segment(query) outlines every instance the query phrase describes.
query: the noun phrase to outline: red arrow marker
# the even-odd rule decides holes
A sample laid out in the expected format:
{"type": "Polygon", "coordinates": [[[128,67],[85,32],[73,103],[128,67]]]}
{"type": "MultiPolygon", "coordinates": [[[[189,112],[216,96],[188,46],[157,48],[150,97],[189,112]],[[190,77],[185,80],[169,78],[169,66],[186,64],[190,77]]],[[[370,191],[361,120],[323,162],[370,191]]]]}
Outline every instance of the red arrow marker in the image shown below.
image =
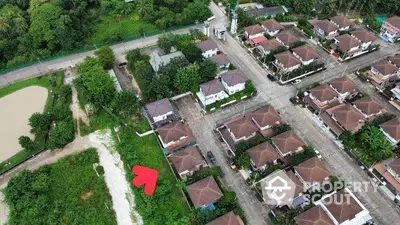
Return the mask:
{"type": "Polygon", "coordinates": [[[158,177],[158,171],[150,168],[137,165],[132,168],[132,172],[135,176],[136,175],[132,181],[132,182],[134,186],[140,186],[144,185],[144,193],[149,196],[153,194],[155,190],[158,177]]]}

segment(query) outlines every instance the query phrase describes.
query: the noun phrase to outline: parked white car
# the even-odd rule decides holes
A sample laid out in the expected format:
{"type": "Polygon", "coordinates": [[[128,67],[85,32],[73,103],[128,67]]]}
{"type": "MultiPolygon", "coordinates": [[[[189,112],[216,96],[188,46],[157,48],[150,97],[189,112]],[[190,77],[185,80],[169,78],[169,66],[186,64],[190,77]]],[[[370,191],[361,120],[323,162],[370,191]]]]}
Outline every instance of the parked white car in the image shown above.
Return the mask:
{"type": "Polygon", "coordinates": [[[316,152],[316,157],[321,160],[322,158],[322,156],[318,150],[314,149],[315,154],[316,152]]]}

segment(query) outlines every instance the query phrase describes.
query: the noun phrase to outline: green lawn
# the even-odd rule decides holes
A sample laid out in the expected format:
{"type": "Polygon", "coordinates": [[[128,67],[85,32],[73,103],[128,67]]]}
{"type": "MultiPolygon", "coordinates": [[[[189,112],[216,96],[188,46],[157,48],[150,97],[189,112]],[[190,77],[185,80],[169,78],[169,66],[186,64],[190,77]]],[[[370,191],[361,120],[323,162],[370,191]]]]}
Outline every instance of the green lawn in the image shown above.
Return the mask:
{"type": "Polygon", "coordinates": [[[136,13],[132,13],[134,14],[118,17],[112,15],[104,16],[100,18],[100,22],[98,24],[94,25],[92,35],[88,40],[87,43],[91,46],[95,44],[98,45],[108,44],[109,42],[113,42],[117,41],[112,37],[118,32],[124,40],[138,38],[141,36],[141,32],[144,32],[146,36],[148,36],[159,32],[159,29],[155,25],[151,24],[141,21],[140,16],[136,13]]]}
{"type": "Polygon", "coordinates": [[[178,218],[189,217],[189,208],[185,199],[182,193],[178,187],[176,187],[176,181],[175,176],[169,166],[158,144],[156,136],[152,134],[144,137],[140,137],[135,134],[134,128],[130,127],[122,128],[118,135],[121,141],[121,142],[116,141],[117,145],[116,146],[119,153],[120,153],[125,165],[127,173],[127,178],[130,182],[133,177],[131,170],[133,166],[138,164],[156,169],[159,173],[159,179],[155,194],[151,197],[144,195],[142,188],[137,188],[132,186],[135,196],[135,200],[139,214],[143,217],[145,224],[153,225],[164,224],[172,224],[178,218]]]}
{"type": "Polygon", "coordinates": [[[50,79],[49,81],[48,76],[42,76],[44,77],[34,78],[33,78],[15,83],[10,85],[10,86],[0,89],[0,98],[19,90],[20,90],[26,87],[33,86],[39,86],[47,88],[50,88],[51,84],[50,83],[50,79]]]}
{"type": "Polygon", "coordinates": [[[54,164],[50,165],[44,166],[33,172],[25,171],[16,176],[11,179],[4,191],[5,195],[5,199],[10,208],[10,212],[9,219],[7,224],[11,225],[30,224],[62,224],[111,225],[116,224],[115,214],[112,207],[112,201],[103,176],[98,177],[93,169],[93,164],[99,162],[98,156],[95,149],[89,149],[84,152],[66,157],[54,164]]]}

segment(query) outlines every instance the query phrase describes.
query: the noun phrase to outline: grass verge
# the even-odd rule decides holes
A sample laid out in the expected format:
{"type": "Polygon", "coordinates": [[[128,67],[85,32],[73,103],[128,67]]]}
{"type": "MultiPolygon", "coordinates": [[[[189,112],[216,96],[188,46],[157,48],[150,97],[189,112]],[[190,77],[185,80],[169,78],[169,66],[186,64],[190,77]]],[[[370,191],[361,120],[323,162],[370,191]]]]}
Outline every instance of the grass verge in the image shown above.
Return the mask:
{"type": "Polygon", "coordinates": [[[115,214],[112,208],[112,201],[103,176],[98,177],[93,169],[93,164],[99,162],[98,156],[95,149],[89,149],[84,152],[66,157],[55,163],[55,164],[43,166],[34,172],[24,171],[12,178],[5,189],[5,199],[10,208],[10,213],[8,223],[9,225],[18,224],[105,224],[109,225],[116,224],[115,214]]]}

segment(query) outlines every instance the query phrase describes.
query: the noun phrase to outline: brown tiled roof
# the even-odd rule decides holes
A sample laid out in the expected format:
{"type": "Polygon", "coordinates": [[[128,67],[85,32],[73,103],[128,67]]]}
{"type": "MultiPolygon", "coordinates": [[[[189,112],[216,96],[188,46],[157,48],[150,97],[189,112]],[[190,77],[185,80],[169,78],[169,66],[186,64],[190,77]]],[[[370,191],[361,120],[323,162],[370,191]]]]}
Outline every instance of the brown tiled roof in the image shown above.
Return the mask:
{"type": "Polygon", "coordinates": [[[380,60],[380,61],[372,65],[378,72],[384,75],[387,75],[395,73],[398,69],[395,65],[391,64],[389,61],[385,60],[380,60]]]}
{"type": "Polygon", "coordinates": [[[301,163],[297,166],[294,167],[297,172],[305,182],[312,182],[310,183],[318,182],[318,183],[322,182],[326,179],[325,178],[329,177],[331,173],[328,170],[317,157],[313,157],[301,163]]]}
{"type": "Polygon", "coordinates": [[[262,127],[266,127],[268,125],[272,126],[276,124],[281,121],[281,118],[274,108],[272,106],[268,105],[261,108],[252,113],[250,113],[249,112],[248,117],[253,118],[253,120],[257,122],[258,125],[262,127]]]}
{"type": "Polygon", "coordinates": [[[174,110],[174,109],[168,98],[163,98],[165,99],[159,100],[157,101],[146,105],[146,107],[151,117],[156,117],[162,115],[163,115],[174,110]]]}
{"type": "Polygon", "coordinates": [[[389,167],[398,174],[400,175],[400,158],[395,158],[394,160],[389,163],[389,167]]]}
{"type": "Polygon", "coordinates": [[[238,69],[234,70],[230,70],[220,75],[220,76],[225,83],[229,86],[231,87],[237,84],[244,83],[248,80],[245,76],[242,70],[238,69]]]}
{"type": "Polygon", "coordinates": [[[354,102],[353,104],[366,115],[370,115],[379,113],[380,111],[384,109],[384,107],[375,99],[371,97],[367,96],[368,97],[364,97],[354,102]]]}
{"type": "Polygon", "coordinates": [[[320,117],[321,117],[322,120],[337,137],[338,137],[344,132],[343,128],[338,125],[327,112],[323,112],[325,113],[322,113],[320,117]]]}
{"type": "Polygon", "coordinates": [[[210,81],[209,82],[200,84],[200,87],[205,96],[213,95],[221,92],[224,91],[224,88],[222,84],[219,80],[215,79],[210,81]]]}
{"type": "Polygon", "coordinates": [[[196,169],[199,165],[206,164],[197,147],[193,146],[173,154],[168,157],[170,162],[171,162],[178,173],[180,173],[186,171],[192,171],[196,169]]]}
{"type": "Polygon", "coordinates": [[[285,52],[280,53],[274,56],[279,62],[283,64],[285,68],[288,68],[301,64],[301,61],[294,56],[291,52],[287,51],[285,52]]]}
{"type": "Polygon", "coordinates": [[[209,204],[214,203],[218,200],[223,196],[223,194],[215,180],[212,176],[209,176],[188,186],[187,187],[187,191],[192,202],[195,208],[198,208],[209,204]]]}
{"type": "Polygon", "coordinates": [[[355,38],[348,34],[344,34],[334,38],[338,41],[339,41],[338,48],[343,52],[345,52],[349,50],[354,47],[359,46],[360,42],[355,38]]]}
{"type": "Polygon", "coordinates": [[[362,208],[356,201],[346,190],[347,189],[342,189],[336,193],[326,198],[322,201],[325,206],[336,220],[340,223],[343,223],[344,221],[353,219],[355,216],[363,210],[362,208]],[[341,199],[341,201],[338,200],[341,199]]]}
{"type": "Polygon", "coordinates": [[[290,170],[291,171],[286,172],[286,175],[292,180],[295,185],[295,197],[299,195],[299,194],[304,192],[304,187],[300,180],[298,178],[294,173],[294,172],[290,170]]]}
{"type": "Polygon", "coordinates": [[[334,31],[338,30],[337,26],[331,22],[327,20],[320,20],[316,21],[312,21],[314,22],[312,24],[316,27],[320,28],[322,30],[326,33],[328,34],[329,33],[333,31],[334,31]]]}
{"type": "Polygon", "coordinates": [[[351,35],[355,36],[357,39],[364,43],[372,42],[376,40],[378,38],[370,32],[362,28],[360,28],[351,32],[351,35]]]}
{"type": "Polygon", "coordinates": [[[277,38],[282,41],[285,45],[289,45],[297,41],[297,40],[296,36],[295,36],[289,32],[287,31],[283,31],[279,33],[276,35],[276,39],[277,38]]]}
{"type": "Polygon", "coordinates": [[[267,29],[271,31],[281,30],[285,28],[278,22],[274,19],[270,19],[262,22],[260,23],[267,29]]]}
{"type": "Polygon", "coordinates": [[[400,118],[396,117],[380,125],[380,127],[394,139],[397,141],[400,140],[400,118]]]}
{"type": "Polygon", "coordinates": [[[269,163],[273,162],[279,158],[279,156],[275,149],[267,142],[254,146],[246,151],[249,156],[250,156],[256,167],[261,167],[269,163]]]}
{"type": "Polygon", "coordinates": [[[214,220],[207,224],[208,225],[244,225],[244,223],[240,217],[241,216],[235,215],[233,211],[230,211],[230,212],[214,220]]]}
{"type": "Polygon", "coordinates": [[[213,56],[210,58],[213,62],[217,64],[218,68],[220,66],[225,65],[231,62],[227,56],[223,53],[222,54],[218,54],[214,56],[213,56]]]}
{"type": "Polygon", "coordinates": [[[354,23],[346,18],[346,17],[340,15],[336,16],[335,16],[329,19],[334,22],[338,25],[339,25],[339,28],[343,28],[345,27],[354,25],[354,23]]]}
{"type": "Polygon", "coordinates": [[[258,24],[250,26],[249,26],[245,28],[245,30],[249,36],[250,35],[259,33],[263,33],[264,31],[264,29],[258,24]]]}
{"type": "Polygon", "coordinates": [[[316,59],[320,57],[319,56],[317,52],[310,47],[306,45],[304,45],[292,49],[292,51],[298,55],[303,61],[307,61],[312,59],[316,59]]]}
{"type": "Polygon", "coordinates": [[[346,76],[345,76],[338,78],[334,79],[329,82],[332,87],[338,91],[338,92],[343,94],[347,92],[351,93],[352,92],[356,90],[356,86],[354,82],[346,76]]]}
{"type": "Polygon", "coordinates": [[[321,85],[316,87],[309,90],[310,93],[321,102],[333,100],[336,97],[338,97],[338,94],[327,84],[321,84],[321,85]]]}
{"type": "Polygon", "coordinates": [[[263,48],[265,52],[266,51],[271,51],[276,50],[278,47],[283,46],[275,39],[269,39],[271,40],[267,40],[260,43],[259,46],[263,48]]]}
{"type": "Polygon", "coordinates": [[[217,45],[213,40],[209,38],[209,39],[202,41],[196,43],[196,46],[204,52],[205,52],[212,49],[216,49],[217,47],[217,45]]]}
{"type": "Polygon", "coordinates": [[[385,22],[389,23],[399,29],[400,29],[400,17],[396,16],[395,16],[388,18],[385,22]]]}
{"type": "Polygon", "coordinates": [[[329,108],[327,111],[330,115],[334,114],[333,115],[339,124],[349,131],[357,131],[360,127],[360,122],[363,118],[361,113],[356,110],[355,108],[350,105],[346,104],[343,104],[338,106],[332,111],[331,112],[329,108]]]}
{"type": "Polygon", "coordinates": [[[183,124],[182,122],[178,121],[177,122],[171,123],[163,126],[157,129],[157,131],[159,135],[163,142],[164,143],[169,143],[173,141],[178,141],[183,137],[188,136],[188,129],[190,129],[187,124],[183,124]]]}
{"type": "Polygon", "coordinates": [[[234,135],[237,139],[244,137],[247,137],[254,133],[258,131],[258,128],[254,123],[250,117],[241,117],[243,118],[236,119],[227,123],[226,126],[234,135]]]}
{"type": "Polygon", "coordinates": [[[297,225],[334,225],[333,221],[331,220],[327,214],[322,208],[321,206],[317,205],[295,217],[294,219],[295,219],[297,225]]]}
{"type": "Polygon", "coordinates": [[[294,131],[287,131],[271,138],[274,144],[281,152],[283,154],[294,152],[299,148],[304,146],[305,144],[296,134],[294,131]]]}
{"type": "Polygon", "coordinates": [[[389,57],[388,59],[390,62],[398,67],[400,67],[400,55],[395,55],[397,56],[389,57]]]}

